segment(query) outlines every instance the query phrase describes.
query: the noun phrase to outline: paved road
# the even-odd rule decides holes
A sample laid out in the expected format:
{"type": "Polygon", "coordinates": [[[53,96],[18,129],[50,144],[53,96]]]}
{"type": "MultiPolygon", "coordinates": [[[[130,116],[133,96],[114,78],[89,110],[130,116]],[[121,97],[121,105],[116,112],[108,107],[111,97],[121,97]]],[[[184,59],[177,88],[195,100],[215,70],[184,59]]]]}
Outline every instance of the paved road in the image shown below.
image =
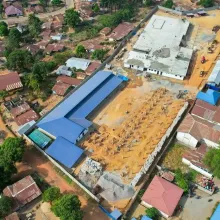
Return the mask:
{"type": "MultiPolygon", "coordinates": [[[[52,16],[59,14],[64,14],[66,9],[71,8],[75,7],[74,6],[74,1],[72,0],[66,0],[66,6],[58,10],[51,12],[46,13],[42,13],[37,15],[35,15],[41,19],[44,19],[49,17],[52,16]]],[[[5,19],[1,19],[0,21],[3,21],[13,23],[25,23],[27,21],[28,17],[23,17],[23,16],[21,17],[14,17],[5,19]]]]}

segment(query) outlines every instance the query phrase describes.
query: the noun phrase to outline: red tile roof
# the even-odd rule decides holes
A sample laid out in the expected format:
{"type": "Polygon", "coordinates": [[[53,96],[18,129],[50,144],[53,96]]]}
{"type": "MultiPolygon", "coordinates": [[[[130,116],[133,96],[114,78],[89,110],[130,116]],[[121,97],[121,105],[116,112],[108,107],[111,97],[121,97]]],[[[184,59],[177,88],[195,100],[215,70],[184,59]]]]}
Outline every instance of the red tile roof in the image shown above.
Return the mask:
{"type": "Polygon", "coordinates": [[[100,63],[98,62],[92,62],[85,71],[87,75],[91,75],[100,65],[100,63]]]}
{"type": "Polygon", "coordinates": [[[79,86],[77,85],[81,84],[82,80],[74,78],[67,76],[62,75],[58,77],[57,78],[57,82],[61,82],[72,86],[79,86]]]}
{"type": "Polygon", "coordinates": [[[5,8],[5,12],[7,16],[18,15],[22,15],[23,14],[22,9],[16,6],[12,5],[9,6],[5,8]]]}
{"type": "Polygon", "coordinates": [[[59,82],[57,82],[52,89],[52,91],[54,91],[57,95],[64,96],[67,91],[70,87],[71,86],[65,83],[59,82]]]}
{"type": "Polygon", "coordinates": [[[197,99],[195,105],[192,110],[191,113],[192,114],[200,117],[212,122],[215,122],[220,123],[220,106],[214,106],[205,102],[201,100],[197,99]]]}
{"type": "Polygon", "coordinates": [[[46,53],[58,52],[63,50],[64,49],[64,45],[56,44],[48,44],[45,50],[46,53]]]}
{"type": "Polygon", "coordinates": [[[5,220],[19,220],[18,214],[15,212],[5,217],[5,220]]]}
{"type": "Polygon", "coordinates": [[[111,31],[111,29],[112,28],[107,27],[103,28],[100,32],[100,34],[104,35],[108,35],[111,31]]]}
{"type": "Polygon", "coordinates": [[[9,91],[15,89],[22,88],[23,86],[21,82],[20,78],[17,72],[12,72],[4,75],[0,75],[0,91],[3,90],[9,91]]]}
{"type": "Polygon", "coordinates": [[[183,190],[177,186],[158,176],[155,176],[145,192],[141,200],[156,208],[171,217],[183,193],[183,190]]]}
{"type": "Polygon", "coordinates": [[[109,38],[113,38],[115,40],[120,40],[126,36],[133,30],[134,26],[133,24],[126,22],[122,22],[124,23],[119,24],[112,32],[109,36],[109,38]]]}
{"type": "Polygon", "coordinates": [[[7,197],[13,198],[14,204],[13,210],[15,210],[20,207],[30,202],[36,198],[40,195],[41,195],[41,192],[37,185],[31,176],[26,176],[26,177],[20,180],[12,185],[6,187],[3,191],[4,196],[9,196],[7,197]]]}
{"type": "Polygon", "coordinates": [[[29,45],[25,48],[33,55],[35,55],[38,51],[39,53],[40,47],[39,45],[35,45],[31,44],[33,45],[29,45]]]}
{"type": "Polygon", "coordinates": [[[100,44],[100,40],[98,39],[90,39],[92,40],[87,40],[83,42],[79,43],[87,50],[93,50],[102,49],[105,47],[101,45],[100,44]]]}
{"type": "Polygon", "coordinates": [[[15,117],[16,117],[20,115],[30,109],[30,106],[26,103],[24,103],[21,105],[11,109],[10,112],[14,118],[15,117]]]}
{"type": "Polygon", "coordinates": [[[31,109],[26,112],[18,116],[14,119],[16,123],[20,126],[26,124],[26,123],[31,121],[34,120],[34,121],[38,120],[39,116],[37,114],[34,110],[31,109]]]}
{"type": "Polygon", "coordinates": [[[205,120],[199,118],[195,116],[188,114],[187,115],[182,122],[178,129],[178,132],[188,133],[193,136],[196,140],[200,141],[203,137],[204,138],[211,141],[215,143],[218,143],[220,139],[220,132],[218,129],[217,125],[216,125],[205,120]]]}

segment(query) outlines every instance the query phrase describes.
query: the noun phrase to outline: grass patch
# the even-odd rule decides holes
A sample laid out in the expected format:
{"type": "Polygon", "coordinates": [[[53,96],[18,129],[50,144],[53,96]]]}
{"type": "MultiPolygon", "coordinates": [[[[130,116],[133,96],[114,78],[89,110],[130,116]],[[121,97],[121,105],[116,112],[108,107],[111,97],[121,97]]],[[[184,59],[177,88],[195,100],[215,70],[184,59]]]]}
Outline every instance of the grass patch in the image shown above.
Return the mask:
{"type": "Polygon", "coordinates": [[[186,152],[187,148],[185,146],[174,141],[173,141],[170,146],[167,153],[165,155],[162,159],[161,161],[161,165],[165,167],[174,172],[175,170],[180,169],[184,172],[186,172],[188,170],[188,166],[184,165],[182,161],[182,155],[186,152]]]}

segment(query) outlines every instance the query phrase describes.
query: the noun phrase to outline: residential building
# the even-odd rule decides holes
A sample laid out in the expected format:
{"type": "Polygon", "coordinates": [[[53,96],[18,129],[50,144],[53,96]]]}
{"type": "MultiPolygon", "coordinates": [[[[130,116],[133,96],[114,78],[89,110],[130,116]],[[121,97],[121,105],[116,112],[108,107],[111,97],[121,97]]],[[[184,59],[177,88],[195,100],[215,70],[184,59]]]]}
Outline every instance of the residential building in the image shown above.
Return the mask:
{"type": "Polygon", "coordinates": [[[49,54],[49,55],[54,52],[60,52],[64,51],[65,47],[64,45],[58,44],[48,44],[45,49],[45,53],[49,54]]]}
{"type": "Polygon", "coordinates": [[[179,19],[168,17],[153,15],[147,25],[134,45],[132,51],[130,51],[127,57],[124,62],[124,67],[130,68],[143,71],[147,71],[148,73],[160,75],[177,79],[183,80],[187,74],[189,66],[193,52],[193,50],[182,46],[185,42],[189,27],[190,23],[185,19],[179,19]]]}
{"type": "Polygon", "coordinates": [[[220,84],[220,60],[218,60],[215,65],[214,68],[211,73],[207,81],[208,83],[213,85],[215,86],[219,86],[220,84]]]}
{"type": "Polygon", "coordinates": [[[199,145],[197,144],[205,143],[207,146],[212,147],[217,147],[219,146],[220,136],[220,126],[217,125],[208,121],[195,116],[188,113],[177,130],[177,140],[187,145],[188,146],[195,148],[199,145]]]}
{"type": "Polygon", "coordinates": [[[59,82],[58,82],[53,86],[52,90],[54,95],[55,94],[60,96],[64,96],[67,92],[68,90],[71,86],[65,83],[59,82]]]}
{"type": "Polygon", "coordinates": [[[91,62],[91,63],[85,71],[87,73],[85,74],[89,76],[101,65],[100,62],[91,62]]]}
{"type": "Polygon", "coordinates": [[[161,214],[163,216],[166,218],[172,216],[180,200],[183,193],[183,190],[177,186],[158,176],[154,176],[154,177],[144,194],[141,200],[142,200],[141,204],[149,208],[153,207],[157,209],[161,214]]]}
{"type": "Polygon", "coordinates": [[[211,172],[210,172],[208,168],[203,162],[204,157],[207,152],[208,152],[208,148],[206,144],[202,144],[195,149],[191,149],[189,148],[182,156],[182,162],[187,165],[192,169],[196,171],[209,178],[212,178],[213,176],[211,172]]]}
{"type": "Polygon", "coordinates": [[[33,55],[35,55],[41,50],[39,45],[38,45],[30,44],[32,45],[29,45],[25,48],[33,55]]]}
{"type": "Polygon", "coordinates": [[[22,16],[23,15],[22,8],[14,6],[15,5],[9,5],[9,6],[5,8],[5,13],[7,17],[22,16]]]}
{"type": "Polygon", "coordinates": [[[9,91],[22,88],[23,86],[21,82],[20,78],[17,72],[10,72],[10,73],[2,75],[0,75],[0,91],[5,90],[5,91],[9,91]]]}
{"type": "Polygon", "coordinates": [[[194,106],[191,111],[191,114],[200,118],[208,121],[212,123],[216,124],[220,126],[220,106],[214,106],[210,104],[199,99],[197,99],[194,106]]]}
{"type": "Polygon", "coordinates": [[[17,124],[17,125],[21,126],[29,122],[35,120],[33,121],[37,121],[39,118],[38,114],[32,109],[29,109],[29,110],[23,113],[15,118],[14,119],[17,124]]]}
{"type": "Polygon", "coordinates": [[[108,37],[110,41],[117,41],[121,40],[125,37],[134,29],[134,25],[128,22],[124,22],[120,24],[112,31],[112,32],[108,37]]]}
{"type": "Polygon", "coordinates": [[[52,35],[51,34],[51,39],[54,40],[58,41],[62,40],[63,36],[63,34],[59,33],[58,34],[52,35]]]}
{"type": "Polygon", "coordinates": [[[60,65],[56,71],[57,76],[58,75],[62,75],[71,76],[72,75],[72,71],[70,71],[68,67],[64,65],[61,65],[61,67],[60,65]]]}
{"type": "Polygon", "coordinates": [[[73,58],[68,59],[66,62],[66,66],[70,68],[76,68],[78,71],[79,69],[85,71],[88,67],[91,62],[90,60],[81,58],[71,57],[73,58]]]}
{"type": "Polygon", "coordinates": [[[70,85],[71,86],[73,86],[75,87],[81,84],[82,80],[74,78],[67,76],[61,76],[57,77],[57,80],[55,81],[60,82],[70,85]]]}
{"type": "Polygon", "coordinates": [[[3,195],[11,198],[13,202],[13,211],[15,211],[22,207],[28,203],[29,203],[41,195],[41,192],[39,188],[36,183],[31,176],[26,176],[26,177],[13,184],[6,187],[3,191],[3,195]]]}
{"type": "Polygon", "coordinates": [[[100,32],[101,35],[106,36],[111,33],[111,28],[107,27],[103,28],[100,32]]]}

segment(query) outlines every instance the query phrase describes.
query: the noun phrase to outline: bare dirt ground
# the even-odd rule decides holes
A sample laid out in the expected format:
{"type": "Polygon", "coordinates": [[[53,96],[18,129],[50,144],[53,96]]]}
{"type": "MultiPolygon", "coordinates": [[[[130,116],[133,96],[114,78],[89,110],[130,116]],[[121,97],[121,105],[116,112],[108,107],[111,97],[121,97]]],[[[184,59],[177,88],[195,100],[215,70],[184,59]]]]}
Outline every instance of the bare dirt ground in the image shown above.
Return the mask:
{"type": "Polygon", "coordinates": [[[97,219],[106,220],[108,219],[106,215],[100,210],[95,202],[92,202],[87,199],[89,198],[85,198],[81,191],[77,188],[73,186],[68,184],[63,178],[58,175],[54,169],[52,164],[42,155],[34,148],[30,149],[28,149],[25,153],[24,158],[24,162],[25,162],[29,165],[19,164],[18,166],[18,170],[19,176],[26,175],[32,173],[33,171],[37,171],[39,175],[43,177],[50,185],[52,185],[56,186],[60,188],[61,192],[66,193],[72,193],[78,195],[82,205],[82,209],[84,212],[84,220],[92,220],[97,219]]]}
{"type": "Polygon", "coordinates": [[[149,154],[155,149],[155,147],[170,125],[180,109],[184,105],[184,100],[178,100],[173,97],[172,93],[164,88],[159,88],[154,91],[150,91],[150,89],[145,86],[145,90],[139,86],[135,88],[126,88],[117,95],[98,115],[93,121],[100,125],[95,133],[82,143],[82,147],[88,150],[93,150],[92,158],[104,165],[106,170],[119,172],[126,183],[129,183],[137,172],[139,172],[149,154]]]}
{"type": "MultiPolygon", "coordinates": [[[[219,25],[220,15],[220,10],[214,10],[212,11],[208,11],[208,15],[203,17],[186,18],[191,22],[192,26],[192,30],[190,38],[188,43],[188,47],[193,48],[195,52],[192,58],[191,65],[190,64],[189,74],[191,75],[189,79],[184,80],[184,84],[195,87],[200,88],[204,85],[210,74],[216,62],[219,58],[220,48],[220,31],[218,31],[216,35],[212,30],[213,26],[219,25]],[[213,53],[208,53],[208,47],[210,47],[214,39],[219,42],[215,45],[213,53]],[[201,57],[205,55],[206,61],[204,64],[201,64],[201,57]],[[200,77],[200,72],[204,70],[206,74],[202,77],[200,77]]],[[[183,17],[169,14],[162,11],[159,11],[155,14],[159,15],[172,17],[177,18],[185,18],[183,17]]]]}

